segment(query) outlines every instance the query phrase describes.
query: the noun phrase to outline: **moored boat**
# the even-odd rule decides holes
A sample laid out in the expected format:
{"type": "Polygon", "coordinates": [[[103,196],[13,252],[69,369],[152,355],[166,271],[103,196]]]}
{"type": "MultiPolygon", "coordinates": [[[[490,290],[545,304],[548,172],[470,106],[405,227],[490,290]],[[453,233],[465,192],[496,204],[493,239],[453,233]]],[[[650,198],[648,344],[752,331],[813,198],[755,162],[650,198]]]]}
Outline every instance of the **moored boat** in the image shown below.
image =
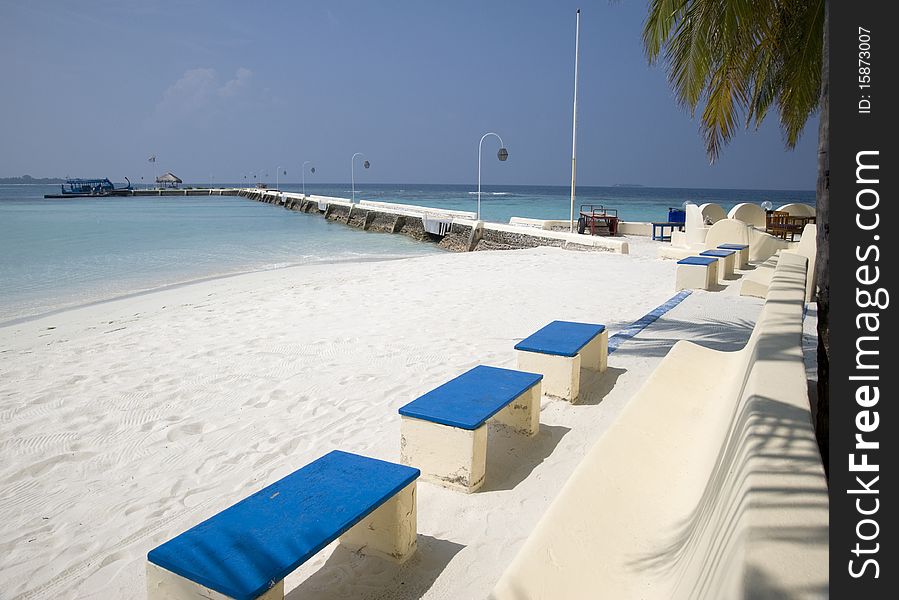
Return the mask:
{"type": "Polygon", "coordinates": [[[130,181],[126,176],[127,187],[116,188],[112,182],[107,178],[99,179],[85,179],[79,178],[67,179],[65,183],[61,185],[61,192],[58,194],[45,194],[45,198],[99,197],[110,196],[121,196],[130,195],[132,188],[130,181]]]}

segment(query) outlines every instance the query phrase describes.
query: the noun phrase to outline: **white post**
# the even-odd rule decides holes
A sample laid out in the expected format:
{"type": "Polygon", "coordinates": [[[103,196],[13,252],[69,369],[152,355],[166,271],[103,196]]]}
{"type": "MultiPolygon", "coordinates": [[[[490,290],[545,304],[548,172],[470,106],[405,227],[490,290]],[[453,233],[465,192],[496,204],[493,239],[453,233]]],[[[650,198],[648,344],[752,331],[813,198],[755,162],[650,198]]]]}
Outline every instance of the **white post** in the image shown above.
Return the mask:
{"type": "Polygon", "coordinates": [[[570,231],[572,234],[575,230],[574,220],[576,176],[576,146],[577,124],[577,99],[578,77],[579,32],[579,24],[580,10],[577,8],[576,17],[576,36],[575,59],[574,84],[573,125],[572,142],[571,190],[570,207],[570,231]]]}
{"type": "Polygon", "coordinates": [[[302,169],[302,183],[303,195],[304,199],[306,198],[305,185],[305,173],[306,165],[312,162],[307,160],[303,162],[302,169]]]}
{"type": "Polygon", "coordinates": [[[281,166],[277,166],[276,169],[276,187],[279,191],[280,192],[279,178],[281,166]]]}
{"type": "Polygon", "coordinates": [[[351,168],[352,190],[352,203],[355,204],[355,195],[354,174],[354,166],[355,158],[358,156],[364,157],[363,153],[358,152],[353,155],[351,162],[351,168]]]}
{"type": "Polygon", "coordinates": [[[504,143],[499,135],[492,132],[488,132],[483,135],[479,142],[478,155],[478,180],[477,203],[477,219],[480,220],[481,218],[481,164],[482,144],[485,138],[492,135],[499,139],[501,148],[504,147],[504,143]]]}

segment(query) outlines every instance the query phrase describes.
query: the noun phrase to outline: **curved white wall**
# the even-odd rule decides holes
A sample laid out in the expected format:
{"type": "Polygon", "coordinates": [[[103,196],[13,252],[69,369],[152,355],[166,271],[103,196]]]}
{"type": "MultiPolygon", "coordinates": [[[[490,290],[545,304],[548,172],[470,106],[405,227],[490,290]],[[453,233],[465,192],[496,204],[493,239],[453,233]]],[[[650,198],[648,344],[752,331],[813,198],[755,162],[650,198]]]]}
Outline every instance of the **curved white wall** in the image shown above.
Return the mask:
{"type": "Polygon", "coordinates": [[[765,228],[766,224],[766,215],[764,210],[759,205],[751,203],[740,203],[733,207],[727,215],[729,219],[735,219],[757,227],[765,228]]]}
{"type": "Polygon", "coordinates": [[[727,218],[727,215],[722,207],[715,203],[703,203],[699,208],[704,222],[710,220],[712,224],[723,219],[727,218]]]}

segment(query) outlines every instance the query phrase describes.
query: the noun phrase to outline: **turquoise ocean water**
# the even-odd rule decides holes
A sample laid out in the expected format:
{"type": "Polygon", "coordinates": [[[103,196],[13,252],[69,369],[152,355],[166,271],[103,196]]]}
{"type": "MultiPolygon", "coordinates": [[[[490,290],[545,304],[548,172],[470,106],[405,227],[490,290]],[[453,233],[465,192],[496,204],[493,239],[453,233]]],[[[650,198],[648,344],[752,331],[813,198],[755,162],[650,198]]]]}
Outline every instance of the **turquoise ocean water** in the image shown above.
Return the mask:
{"type": "MultiPolygon", "coordinates": [[[[237,197],[152,197],[52,200],[42,195],[58,191],[58,186],[0,185],[0,324],[69,307],[204,278],[305,263],[404,257],[439,252],[434,246],[403,237],[357,231],[324,219],[237,197]]],[[[635,187],[579,187],[577,203],[601,203],[618,209],[622,219],[636,221],[664,220],[668,207],[681,206],[684,201],[719,202],[726,210],[737,203],[771,201],[775,207],[788,202],[814,203],[814,192],[645,188],[635,187]]],[[[482,188],[482,216],[487,220],[507,222],[511,216],[553,219],[568,219],[569,191],[566,187],[486,186],[482,188]]],[[[476,196],[469,185],[359,185],[356,198],[476,211],[476,196]]],[[[350,197],[348,184],[306,184],[306,193],[350,197]]],[[[283,191],[299,191],[299,184],[284,184],[283,191]]]]}

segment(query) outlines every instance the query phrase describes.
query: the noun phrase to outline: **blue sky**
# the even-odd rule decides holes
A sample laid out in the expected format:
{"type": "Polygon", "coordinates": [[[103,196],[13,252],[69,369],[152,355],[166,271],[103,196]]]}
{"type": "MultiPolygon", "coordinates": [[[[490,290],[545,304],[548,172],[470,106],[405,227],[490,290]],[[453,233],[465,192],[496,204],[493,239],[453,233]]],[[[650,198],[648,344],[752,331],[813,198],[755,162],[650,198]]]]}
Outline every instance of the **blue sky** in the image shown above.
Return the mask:
{"type": "Polygon", "coordinates": [[[154,173],[146,157],[157,154],[159,171],[171,170],[187,181],[239,181],[244,174],[287,169],[289,181],[298,181],[302,161],[314,160],[318,182],[348,182],[352,153],[364,152],[373,165],[358,178],[373,183],[467,183],[477,181],[477,142],[485,131],[501,134],[511,156],[504,164],[495,160],[496,140],[485,140],[484,183],[567,185],[570,163],[575,8],[582,9],[577,182],[581,185],[641,184],[653,186],[770,189],[814,189],[818,118],[811,120],[796,150],[787,151],[773,114],[759,131],[742,131],[713,166],[708,163],[696,121],[675,102],[662,67],[648,67],[640,37],[647,1],[517,2],[221,2],[205,1],[15,2],[0,0],[0,64],[5,82],[0,97],[0,176],[100,176],[137,181],[154,173]]]}

